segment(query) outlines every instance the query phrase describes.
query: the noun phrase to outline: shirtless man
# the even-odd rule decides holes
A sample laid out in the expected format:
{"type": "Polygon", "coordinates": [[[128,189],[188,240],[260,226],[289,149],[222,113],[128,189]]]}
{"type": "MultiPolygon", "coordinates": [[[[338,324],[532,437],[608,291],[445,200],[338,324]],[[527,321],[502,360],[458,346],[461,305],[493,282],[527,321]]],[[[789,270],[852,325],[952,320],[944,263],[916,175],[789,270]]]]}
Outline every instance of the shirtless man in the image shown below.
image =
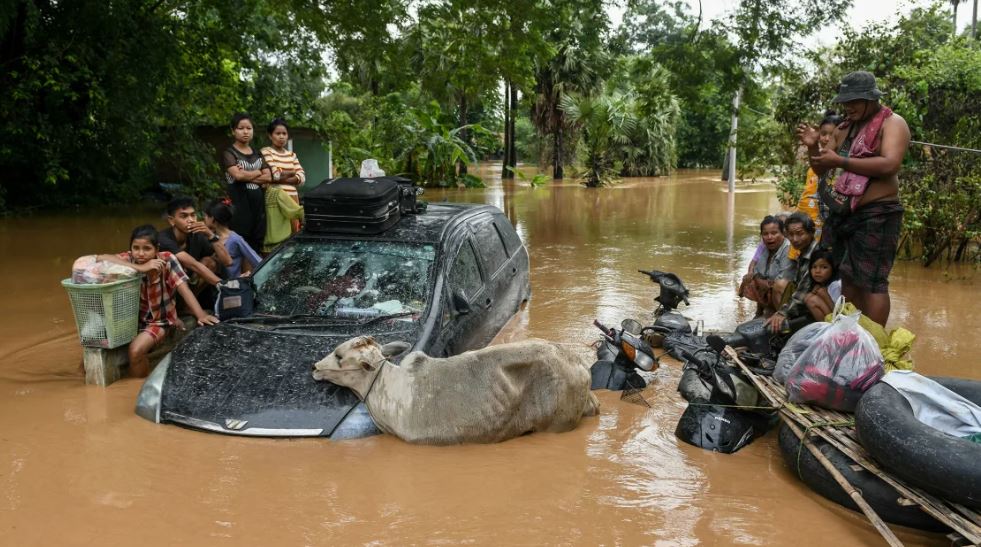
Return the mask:
{"type": "Polygon", "coordinates": [[[888,279],[897,249],[903,214],[898,195],[899,188],[898,173],[910,140],[910,131],[904,119],[879,103],[882,92],[877,88],[874,76],[870,72],[852,72],[843,78],[835,102],[843,104],[846,120],[834,132],[827,147],[820,148],[817,128],[802,124],[796,130],[801,143],[808,148],[811,167],[820,178],[821,207],[829,209],[821,244],[830,248],[842,280],[842,294],[869,318],[884,326],[890,313],[888,279]],[[835,174],[848,179],[832,180],[835,174]]]}

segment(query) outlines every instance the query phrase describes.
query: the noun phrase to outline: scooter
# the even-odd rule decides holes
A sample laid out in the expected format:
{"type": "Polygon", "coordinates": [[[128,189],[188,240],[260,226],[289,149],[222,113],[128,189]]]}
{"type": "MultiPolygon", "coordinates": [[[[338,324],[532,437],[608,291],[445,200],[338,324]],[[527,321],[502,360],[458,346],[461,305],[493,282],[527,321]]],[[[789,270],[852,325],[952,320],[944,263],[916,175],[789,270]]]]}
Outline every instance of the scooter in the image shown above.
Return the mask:
{"type": "Polygon", "coordinates": [[[652,348],[642,337],[642,325],[634,319],[625,319],[621,324],[621,330],[606,327],[597,320],[592,323],[604,333],[600,346],[597,350],[598,359],[591,367],[591,389],[608,389],[612,390],[639,389],[646,387],[647,383],[638,371],[652,372],[659,367],[659,361],[652,348]]]}
{"type": "Polygon", "coordinates": [[[642,328],[642,334],[650,333],[649,338],[653,345],[660,346],[663,341],[665,335],[674,332],[692,334],[693,331],[688,321],[677,309],[682,301],[686,305],[690,305],[688,298],[689,292],[680,278],[676,274],[653,270],[649,271],[637,270],[649,277],[651,281],[659,285],[660,289],[658,296],[654,300],[659,303],[653,314],[653,326],[642,328]]]}
{"type": "Polygon", "coordinates": [[[659,365],[652,347],[660,347],[665,335],[672,332],[693,333],[688,321],[676,308],[683,302],[688,305],[688,290],[679,277],[674,274],[654,270],[650,271],[638,270],[660,286],[660,293],[654,300],[659,304],[653,313],[653,324],[645,327],[633,319],[623,319],[619,333],[594,321],[595,325],[605,333],[597,348],[597,360],[592,366],[592,389],[608,389],[612,390],[639,389],[646,386],[646,382],[637,370],[652,371],[659,365]]]}

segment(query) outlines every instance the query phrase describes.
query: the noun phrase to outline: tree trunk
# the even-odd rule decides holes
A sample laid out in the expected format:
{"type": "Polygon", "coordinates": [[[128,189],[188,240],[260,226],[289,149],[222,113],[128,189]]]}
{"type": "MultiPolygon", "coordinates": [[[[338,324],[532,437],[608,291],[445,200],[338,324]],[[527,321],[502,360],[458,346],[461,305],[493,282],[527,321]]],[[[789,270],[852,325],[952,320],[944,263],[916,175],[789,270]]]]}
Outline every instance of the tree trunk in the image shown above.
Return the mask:
{"type": "MultiPolygon", "coordinates": [[[[468,116],[467,101],[465,97],[461,97],[459,105],[459,128],[467,125],[468,116]]],[[[462,176],[467,174],[468,170],[466,161],[458,161],[458,174],[462,176]]],[[[465,129],[460,132],[460,137],[466,144],[470,145],[470,133],[468,129],[465,129]]]]}
{"type": "Polygon", "coordinates": [[[505,79],[504,86],[504,129],[503,152],[501,178],[506,179],[513,178],[514,175],[507,169],[510,163],[509,153],[510,153],[509,143],[510,139],[510,127],[509,120],[511,115],[510,110],[509,94],[510,82],[505,79]]]}
{"type": "Polygon", "coordinates": [[[960,0],[953,0],[952,3],[953,7],[952,14],[954,30],[953,29],[953,34],[956,38],[957,32],[957,15],[958,5],[960,0]]]}
{"type": "MultiPolygon", "coordinates": [[[[508,144],[508,151],[507,156],[509,159],[509,164],[512,169],[516,169],[517,160],[516,147],[516,122],[518,98],[517,95],[517,88],[511,83],[509,87],[510,114],[509,127],[508,133],[510,140],[508,144]]],[[[512,174],[512,178],[515,176],[512,174]]]]}
{"type": "Polygon", "coordinates": [[[972,20],[971,33],[972,39],[977,39],[977,20],[978,4],[978,0],[973,0],[972,20]]]}
{"type": "Polygon", "coordinates": [[[564,176],[563,172],[562,147],[562,128],[560,123],[558,125],[553,136],[553,180],[561,180],[564,176]]]}

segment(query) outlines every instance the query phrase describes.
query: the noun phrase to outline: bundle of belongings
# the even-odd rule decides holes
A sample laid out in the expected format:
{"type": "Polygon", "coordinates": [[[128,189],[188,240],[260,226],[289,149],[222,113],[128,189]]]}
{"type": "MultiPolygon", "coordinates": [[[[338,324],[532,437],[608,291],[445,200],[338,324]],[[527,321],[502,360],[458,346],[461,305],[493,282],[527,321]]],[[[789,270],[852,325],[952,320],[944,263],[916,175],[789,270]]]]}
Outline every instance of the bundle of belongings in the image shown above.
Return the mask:
{"type": "Polygon", "coordinates": [[[829,315],[826,322],[814,323],[803,328],[792,336],[780,354],[773,375],[774,379],[786,386],[789,401],[797,403],[808,403],[832,409],[853,412],[862,394],[883,377],[885,373],[894,370],[911,370],[914,364],[906,357],[916,336],[902,327],[888,332],[880,325],[862,315],[852,304],[844,304],[836,314],[829,315]]]}
{"type": "Polygon", "coordinates": [[[951,436],[981,443],[981,407],[970,400],[931,379],[908,370],[898,370],[885,375],[882,381],[892,387],[906,399],[912,409],[914,417],[922,423],[951,436]]]}
{"type": "Polygon", "coordinates": [[[103,284],[110,283],[139,275],[136,269],[127,266],[106,261],[97,261],[95,255],[89,255],[77,258],[73,264],[71,282],[77,284],[103,284]]]}

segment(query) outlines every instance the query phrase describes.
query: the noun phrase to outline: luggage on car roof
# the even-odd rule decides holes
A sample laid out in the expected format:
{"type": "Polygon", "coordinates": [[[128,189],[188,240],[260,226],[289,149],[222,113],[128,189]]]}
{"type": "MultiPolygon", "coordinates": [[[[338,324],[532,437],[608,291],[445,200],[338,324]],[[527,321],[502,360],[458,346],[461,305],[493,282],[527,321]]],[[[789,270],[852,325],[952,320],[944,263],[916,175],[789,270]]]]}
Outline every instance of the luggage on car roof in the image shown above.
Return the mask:
{"type": "Polygon", "coordinates": [[[349,178],[338,178],[326,180],[305,194],[304,198],[305,218],[305,230],[312,232],[368,234],[376,234],[384,231],[396,223],[400,218],[401,185],[391,178],[382,177],[375,179],[349,178]]]}
{"type": "Polygon", "coordinates": [[[421,208],[417,199],[418,195],[423,193],[423,189],[415,186],[415,183],[409,178],[395,176],[390,178],[399,185],[400,211],[402,215],[422,213],[425,209],[425,202],[421,208]]]}

